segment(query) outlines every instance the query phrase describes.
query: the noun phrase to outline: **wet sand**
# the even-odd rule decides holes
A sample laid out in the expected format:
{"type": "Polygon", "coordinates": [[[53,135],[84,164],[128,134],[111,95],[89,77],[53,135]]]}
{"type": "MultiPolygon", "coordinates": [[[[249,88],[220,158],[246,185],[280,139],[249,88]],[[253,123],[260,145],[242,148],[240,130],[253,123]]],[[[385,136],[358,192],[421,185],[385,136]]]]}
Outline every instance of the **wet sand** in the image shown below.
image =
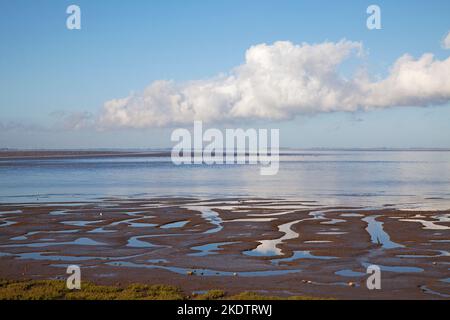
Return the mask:
{"type": "Polygon", "coordinates": [[[450,211],[407,211],[387,208],[325,207],[312,201],[249,198],[229,199],[161,198],[146,199],[132,198],[104,198],[95,201],[83,202],[0,204],[0,278],[13,279],[66,279],[66,266],[73,264],[81,265],[82,279],[104,284],[159,283],[180,286],[186,293],[214,289],[223,289],[230,293],[249,291],[279,296],[302,295],[343,299],[450,299],[450,211]],[[373,264],[380,266],[382,290],[369,290],[366,286],[366,267],[373,264]]]}

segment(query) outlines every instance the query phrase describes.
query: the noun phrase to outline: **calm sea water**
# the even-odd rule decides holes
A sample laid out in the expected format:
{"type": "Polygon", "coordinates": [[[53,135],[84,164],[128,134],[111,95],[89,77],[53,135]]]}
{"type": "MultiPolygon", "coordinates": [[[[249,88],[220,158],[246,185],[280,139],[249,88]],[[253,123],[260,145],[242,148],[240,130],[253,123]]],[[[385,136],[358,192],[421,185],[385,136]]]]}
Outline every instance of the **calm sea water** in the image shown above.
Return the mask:
{"type": "Polygon", "coordinates": [[[407,208],[450,209],[450,151],[355,151],[330,150],[318,151],[299,150],[295,151],[283,151],[281,158],[279,173],[274,176],[260,176],[259,165],[188,165],[174,166],[169,157],[119,157],[79,159],[19,160],[0,160],[0,202],[21,202],[82,200],[110,196],[175,196],[220,197],[247,196],[289,198],[312,200],[328,205],[377,206],[389,204],[407,208]]]}

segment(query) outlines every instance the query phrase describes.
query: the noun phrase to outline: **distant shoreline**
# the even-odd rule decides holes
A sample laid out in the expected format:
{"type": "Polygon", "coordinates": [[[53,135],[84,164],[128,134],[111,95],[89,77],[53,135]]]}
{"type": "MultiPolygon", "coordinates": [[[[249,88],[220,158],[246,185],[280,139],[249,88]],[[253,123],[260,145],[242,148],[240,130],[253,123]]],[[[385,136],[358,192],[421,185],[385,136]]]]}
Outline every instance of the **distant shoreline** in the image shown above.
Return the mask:
{"type": "MultiPolygon", "coordinates": [[[[116,157],[171,157],[171,149],[82,149],[11,149],[5,148],[0,150],[0,160],[49,159],[83,158],[116,157]]],[[[363,148],[307,148],[303,149],[289,148],[280,148],[280,156],[284,155],[297,154],[301,152],[337,151],[348,152],[435,152],[450,152],[450,148],[363,148]]]]}

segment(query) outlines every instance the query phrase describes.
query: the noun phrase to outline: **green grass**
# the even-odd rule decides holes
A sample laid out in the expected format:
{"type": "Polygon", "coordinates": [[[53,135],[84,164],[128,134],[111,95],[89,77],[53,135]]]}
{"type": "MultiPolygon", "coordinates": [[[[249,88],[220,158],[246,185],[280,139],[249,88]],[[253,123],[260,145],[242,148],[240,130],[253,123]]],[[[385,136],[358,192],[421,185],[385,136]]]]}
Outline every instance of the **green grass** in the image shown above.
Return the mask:
{"type": "Polygon", "coordinates": [[[225,298],[226,294],[223,290],[219,290],[213,289],[214,290],[209,290],[209,291],[203,294],[192,297],[197,300],[217,300],[225,298]]]}
{"type": "Polygon", "coordinates": [[[317,298],[305,296],[301,296],[281,297],[260,295],[252,292],[245,292],[235,295],[227,295],[225,291],[221,290],[210,290],[204,294],[188,296],[179,288],[173,286],[163,285],[155,285],[133,284],[125,287],[98,285],[88,282],[83,282],[81,290],[70,290],[66,288],[66,282],[59,280],[0,280],[0,300],[186,300],[190,299],[203,300],[220,300],[224,299],[235,300],[317,300],[317,298]]]}
{"type": "Polygon", "coordinates": [[[178,288],[172,286],[160,285],[150,285],[134,284],[124,288],[113,286],[106,286],[98,285],[88,282],[83,282],[81,290],[67,290],[65,281],[51,280],[38,280],[16,281],[0,280],[0,299],[15,300],[139,300],[143,299],[156,300],[181,300],[185,298],[183,292],[178,288]]]}
{"type": "Polygon", "coordinates": [[[234,295],[227,297],[227,299],[234,300],[320,300],[329,300],[326,298],[321,298],[306,296],[292,296],[286,297],[270,296],[262,295],[252,292],[243,292],[236,295],[234,295]]]}

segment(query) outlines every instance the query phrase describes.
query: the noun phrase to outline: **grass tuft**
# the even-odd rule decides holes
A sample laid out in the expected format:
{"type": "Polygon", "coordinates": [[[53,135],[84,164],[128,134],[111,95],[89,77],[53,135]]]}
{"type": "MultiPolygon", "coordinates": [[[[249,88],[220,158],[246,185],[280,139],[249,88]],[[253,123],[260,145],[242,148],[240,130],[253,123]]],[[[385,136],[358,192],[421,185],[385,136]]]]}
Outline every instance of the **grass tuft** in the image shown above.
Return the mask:
{"type": "Polygon", "coordinates": [[[0,280],[0,299],[3,300],[147,300],[181,300],[185,298],[183,292],[178,288],[172,286],[160,285],[153,285],[133,284],[124,288],[113,286],[106,286],[98,285],[88,282],[83,282],[81,290],[67,290],[65,281],[55,280],[34,280],[16,281],[0,280]]]}
{"type": "Polygon", "coordinates": [[[227,295],[225,291],[221,290],[210,290],[204,294],[196,295],[192,297],[185,295],[181,289],[173,286],[161,285],[132,284],[124,288],[116,286],[97,285],[90,282],[83,282],[81,290],[70,290],[66,288],[66,282],[61,280],[4,280],[0,279],[0,300],[186,300],[190,299],[205,300],[221,300],[225,299],[230,300],[317,300],[318,298],[306,296],[298,296],[282,297],[261,295],[253,292],[244,292],[234,295],[227,295]]]}

